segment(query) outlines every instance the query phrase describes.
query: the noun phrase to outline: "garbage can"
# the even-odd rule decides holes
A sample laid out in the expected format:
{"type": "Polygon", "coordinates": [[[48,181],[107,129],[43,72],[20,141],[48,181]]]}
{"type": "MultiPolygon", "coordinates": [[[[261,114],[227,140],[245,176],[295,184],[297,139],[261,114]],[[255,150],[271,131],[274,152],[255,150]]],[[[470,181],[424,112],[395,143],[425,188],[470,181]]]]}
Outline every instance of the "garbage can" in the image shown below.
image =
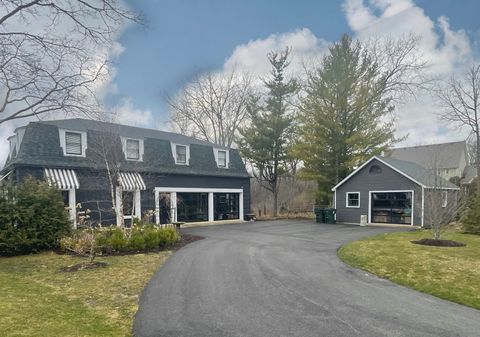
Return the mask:
{"type": "Polygon", "coordinates": [[[323,210],[325,219],[325,222],[323,223],[331,224],[335,224],[335,214],[336,210],[333,208],[327,208],[323,210]]]}
{"type": "Polygon", "coordinates": [[[325,223],[325,216],[324,209],[322,208],[315,208],[314,210],[316,217],[316,222],[319,223],[325,223]]]}

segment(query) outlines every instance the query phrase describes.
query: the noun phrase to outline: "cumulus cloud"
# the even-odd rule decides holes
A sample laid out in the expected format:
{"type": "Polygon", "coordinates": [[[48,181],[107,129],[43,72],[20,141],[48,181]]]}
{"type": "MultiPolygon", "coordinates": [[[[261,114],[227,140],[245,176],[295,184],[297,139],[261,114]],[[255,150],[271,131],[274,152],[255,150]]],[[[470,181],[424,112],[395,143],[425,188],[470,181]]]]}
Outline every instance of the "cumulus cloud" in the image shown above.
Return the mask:
{"type": "Polygon", "coordinates": [[[134,126],[147,127],[154,128],[156,125],[155,120],[150,109],[146,109],[144,110],[136,108],[130,99],[123,99],[120,104],[112,109],[113,116],[114,122],[127,125],[134,126]]]}
{"type": "MultiPolygon", "coordinates": [[[[460,74],[473,60],[471,41],[464,30],[452,30],[446,16],[440,16],[434,20],[426,15],[423,9],[419,7],[411,0],[372,0],[368,1],[356,0],[347,0],[343,6],[347,21],[357,38],[365,40],[370,38],[387,37],[395,38],[409,34],[416,34],[419,38],[419,53],[430,66],[425,70],[430,76],[441,79],[456,74],[460,74]]],[[[416,101],[398,106],[398,121],[397,132],[399,136],[410,134],[402,145],[408,145],[464,139],[467,134],[467,130],[446,130],[443,124],[439,121],[437,113],[439,108],[434,96],[427,91],[419,94],[416,101]]]]}
{"type": "Polygon", "coordinates": [[[287,47],[292,48],[290,71],[297,74],[303,71],[303,62],[310,62],[318,58],[326,52],[328,47],[328,41],[317,37],[307,28],[281,34],[273,34],[263,39],[254,40],[236,47],[230,57],[225,61],[224,68],[227,72],[233,69],[240,69],[249,73],[255,76],[266,76],[271,68],[266,54],[272,51],[281,51],[287,47]]]}

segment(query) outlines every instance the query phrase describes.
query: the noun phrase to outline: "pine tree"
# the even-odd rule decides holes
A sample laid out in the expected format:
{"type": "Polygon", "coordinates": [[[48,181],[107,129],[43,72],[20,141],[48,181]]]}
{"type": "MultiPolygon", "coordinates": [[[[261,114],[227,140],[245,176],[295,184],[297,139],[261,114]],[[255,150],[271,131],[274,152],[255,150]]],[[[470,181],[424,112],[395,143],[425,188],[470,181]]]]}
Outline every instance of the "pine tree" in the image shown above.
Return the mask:
{"type": "Polygon", "coordinates": [[[309,73],[306,88],[306,95],[302,101],[300,115],[299,138],[294,150],[295,155],[303,161],[304,167],[301,172],[304,178],[318,181],[318,202],[322,204],[330,203],[331,188],[349,174],[354,168],[369,157],[380,153],[394,141],[394,121],[391,113],[394,109],[391,99],[388,95],[387,79],[382,74],[381,69],[365,48],[358,42],[354,42],[351,37],[344,35],[340,41],[329,48],[329,52],[323,59],[320,67],[309,73]]]}
{"type": "Polygon", "coordinates": [[[285,72],[289,64],[288,58],[291,50],[287,48],[281,52],[272,52],[267,55],[272,68],[271,77],[263,82],[268,92],[265,97],[254,97],[248,107],[251,118],[251,124],[239,131],[242,137],[239,141],[241,153],[251,162],[254,169],[254,173],[264,188],[270,191],[273,196],[273,215],[277,217],[279,184],[279,177],[286,172],[287,168],[285,162],[288,158],[293,128],[293,115],[291,102],[289,101],[298,90],[298,85],[295,79],[285,79],[285,72]]]}

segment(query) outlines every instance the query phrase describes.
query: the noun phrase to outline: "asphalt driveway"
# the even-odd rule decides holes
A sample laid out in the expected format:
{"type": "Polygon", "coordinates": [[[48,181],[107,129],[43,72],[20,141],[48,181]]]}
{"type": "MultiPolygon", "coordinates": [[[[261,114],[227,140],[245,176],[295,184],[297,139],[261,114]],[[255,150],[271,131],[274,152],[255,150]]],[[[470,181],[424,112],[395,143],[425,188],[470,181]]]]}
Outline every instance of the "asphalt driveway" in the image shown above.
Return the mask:
{"type": "Polygon", "coordinates": [[[308,221],[271,221],[242,224],[191,228],[185,232],[201,235],[207,238],[188,245],[175,253],[149,283],[141,297],[139,310],[134,323],[134,334],[139,337],[156,336],[257,336],[262,337],[277,336],[423,336],[480,336],[480,311],[475,310],[408,289],[347,266],[337,258],[336,251],[341,244],[358,238],[399,229],[372,228],[337,225],[321,225],[308,221]]]}

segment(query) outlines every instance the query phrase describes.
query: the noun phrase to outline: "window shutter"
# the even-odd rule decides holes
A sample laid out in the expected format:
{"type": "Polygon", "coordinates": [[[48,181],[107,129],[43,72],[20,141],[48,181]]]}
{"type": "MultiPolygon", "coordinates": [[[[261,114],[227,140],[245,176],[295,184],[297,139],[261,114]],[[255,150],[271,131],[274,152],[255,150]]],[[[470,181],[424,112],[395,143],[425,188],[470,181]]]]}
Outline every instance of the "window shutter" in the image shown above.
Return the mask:
{"type": "Polygon", "coordinates": [[[69,154],[81,155],[82,153],[82,144],[81,135],[80,133],[66,132],[65,135],[66,153],[69,154]]]}
{"type": "Polygon", "coordinates": [[[126,149],[127,159],[133,159],[137,160],[140,159],[140,154],[139,152],[140,148],[139,141],[137,140],[127,139],[126,144],[126,149]]]}

